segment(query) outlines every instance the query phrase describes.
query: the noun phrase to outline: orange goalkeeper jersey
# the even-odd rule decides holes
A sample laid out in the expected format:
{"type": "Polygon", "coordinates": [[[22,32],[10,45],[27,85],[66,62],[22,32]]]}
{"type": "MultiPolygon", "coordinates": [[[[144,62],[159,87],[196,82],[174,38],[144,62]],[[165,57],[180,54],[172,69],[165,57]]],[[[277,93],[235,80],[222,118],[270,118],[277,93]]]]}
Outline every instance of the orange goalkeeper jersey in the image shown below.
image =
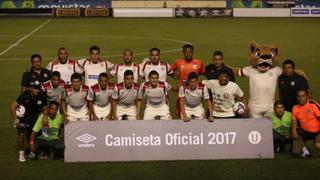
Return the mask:
{"type": "Polygon", "coordinates": [[[194,72],[198,74],[204,74],[205,72],[204,65],[202,61],[198,59],[194,59],[189,62],[183,59],[179,59],[175,61],[175,62],[171,67],[171,68],[174,72],[175,70],[179,69],[179,83],[182,84],[187,80],[188,74],[191,74],[189,73],[194,72]]]}
{"type": "Polygon", "coordinates": [[[293,121],[299,121],[300,123],[301,128],[306,131],[313,133],[316,133],[320,131],[320,108],[319,104],[313,101],[309,100],[308,101],[305,105],[296,105],[293,107],[292,118],[293,121]]]}

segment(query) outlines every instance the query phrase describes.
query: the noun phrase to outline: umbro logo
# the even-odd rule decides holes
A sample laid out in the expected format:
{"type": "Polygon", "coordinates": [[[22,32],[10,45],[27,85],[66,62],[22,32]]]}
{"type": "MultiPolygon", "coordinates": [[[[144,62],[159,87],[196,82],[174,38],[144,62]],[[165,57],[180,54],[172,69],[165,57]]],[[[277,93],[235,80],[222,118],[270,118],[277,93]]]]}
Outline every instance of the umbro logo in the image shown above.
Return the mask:
{"type": "Polygon", "coordinates": [[[96,137],[87,133],[84,134],[76,138],[78,140],[82,142],[87,144],[97,139],[96,137]]]}

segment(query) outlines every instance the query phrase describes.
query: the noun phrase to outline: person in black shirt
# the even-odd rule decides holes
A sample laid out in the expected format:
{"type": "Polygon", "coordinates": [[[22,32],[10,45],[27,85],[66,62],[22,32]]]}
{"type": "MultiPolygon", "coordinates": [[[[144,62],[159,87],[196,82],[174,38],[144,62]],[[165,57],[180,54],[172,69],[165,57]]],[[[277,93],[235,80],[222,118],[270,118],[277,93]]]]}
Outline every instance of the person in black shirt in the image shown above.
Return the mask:
{"type": "Polygon", "coordinates": [[[303,89],[308,91],[309,97],[311,97],[310,93],[311,94],[309,86],[307,80],[303,77],[295,73],[295,63],[291,60],[287,59],[289,60],[284,61],[283,64],[283,73],[279,76],[278,80],[279,96],[281,101],[284,105],[286,111],[292,112],[292,109],[294,105],[298,104],[296,96],[297,96],[297,91],[303,89]]]}
{"type": "Polygon", "coordinates": [[[46,69],[41,67],[41,56],[38,54],[33,54],[31,57],[31,68],[25,72],[23,74],[21,82],[21,92],[23,92],[27,91],[31,82],[37,82],[37,81],[41,84],[51,79],[50,78],[51,73],[50,71],[46,69]]]}
{"type": "Polygon", "coordinates": [[[47,115],[47,96],[44,92],[40,90],[40,85],[36,82],[31,82],[29,86],[30,86],[30,91],[26,91],[20,94],[20,95],[11,105],[11,113],[13,120],[18,132],[18,143],[19,155],[19,159],[20,163],[25,161],[24,152],[24,140],[25,136],[26,138],[27,143],[29,141],[32,130],[33,127],[37,119],[39,114],[42,112],[47,115]],[[25,107],[25,111],[24,115],[17,116],[16,109],[20,106],[25,107]]]}
{"type": "Polygon", "coordinates": [[[218,79],[218,71],[222,69],[227,70],[230,78],[230,81],[235,82],[235,77],[233,72],[232,69],[226,66],[225,67],[224,61],[224,57],[222,52],[220,51],[215,51],[213,54],[212,63],[211,63],[205,67],[205,75],[209,80],[212,79],[218,79]]]}

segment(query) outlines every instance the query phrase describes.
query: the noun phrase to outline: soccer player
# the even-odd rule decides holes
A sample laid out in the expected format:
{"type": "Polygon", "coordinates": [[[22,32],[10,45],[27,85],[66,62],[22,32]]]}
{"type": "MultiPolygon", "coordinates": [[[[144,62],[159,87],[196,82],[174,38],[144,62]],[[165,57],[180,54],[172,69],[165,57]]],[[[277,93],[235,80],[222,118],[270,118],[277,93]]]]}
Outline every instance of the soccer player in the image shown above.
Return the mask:
{"type": "Polygon", "coordinates": [[[114,92],[112,96],[113,110],[113,115],[115,120],[137,120],[141,119],[140,117],[141,99],[138,99],[138,95],[140,87],[140,85],[134,82],[134,75],[133,71],[127,69],[124,73],[124,79],[122,83],[118,83],[115,88],[114,92]]]}
{"type": "Polygon", "coordinates": [[[140,70],[139,74],[140,76],[145,78],[145,82],[148,82],[149,80],[148,76],[150,72],[154,70],[158,72],[159,74],[159,80],[163,82],[166,82],[167,80],[167,74],[171,74],[172,73],[171,66],[167,63],[160,60],[160,49],[156,48],[153,48],[149,50],[149,60],[146,62],[140,64],[140,70]]]}
{"type": "Polygon", "coordinates": [[[292,117],[292,138],[295,139],[299,138],[299,134],[301,136],[303,143],[302,153],[301,155],[302,157],[306,157],[311,154],[310,153],[307,148],[306,145],[306,141],[309,140],[314,140],[314,145],[319,151],[320,149],[320,106],[317,102],[308,99],[308,91],[304,89],[302,90],[298,90],[297,93],[297,98],[298,104],[293,106],[292,117]],[[297,128],[298,124],[298,121],[300,125],[300,129],[297,128]]]}
{"type": "MultiPolygon", "coordinates": [[[[233,82],[229,81],[229,73],[227,70],[223,69],[219,71],[218,76],[218,80],[203,80],[202,83],[206,85],[208,89],[210,89],[212,93],[212,97],[213,101],[212,103],[213,107],[213,116],[216,118],[233,118],[237,116],[233,110],[233,107],[236,101],[234,100],[237,98],[241,98],[241,100],[245,105],[245,97],[243,92],[237,84],[233,82]]],[[[246,116],[245,112],[242,116],[246,116]]]]}
{"type": "Polygon", "coordinates": [[[61,78],[60,73],[57,71],[55,71],[51,73],[51,79],[48,81],[43,83],[42,85],[42,89],[47,95],[49,103],[51,101],[57,101],[59,104],[61,101],[61,99],[64,93],[64,88],[66,84],[65,83],[61,78]]]}
{"type": "Polygon", "coordinates": [[[58,49],[58,58],[52,61],[47,65],[47,69],[52,72],[54,71],[58,71],[61,75],[61,79],[67,84],[70,84],[71,79],[71,75],[76,72],[80,74],[84,73],[83,72],[83,70],[76,61],[69,58],[68,51],[63,47],[62,47],[58,49]]]}
{"type": "Polygon", "coordinates": [[[91,86],[92,86],[99,82],[98,81],[99,74],[104,72],[109,73],[109,70],[112,69],[113,65],[113,64],[106,60],[101,58],[100,53],[100,48],[97,46],[91,46],[89,50],[90,56],[90,58],[88,59],[82,59],[78,61],[78,62],[84,70],[85,80],[85,84],[90,87],[91,86]]]}
{"type": "Polygon", "coordinates": [[[172,119],[170,113],[169,109],[167,96],[170,89],[171,89],[171,85],[166,82],[163,82],[159,81],[159,73],[156,71],[151,71],[149,74],[149,81],[147,82],[142,83],[139,91],[138,98],[139,99],[143,99],[145,96],[146,100],[146,107],[144,111],[144,115],[143,120],[158,120],[163,119],[168,120],[172,119]]]}
{"type": "Polygon", "coordinates": [[[290,112],[286,111],[284,106],[282,102],[278,100],[279,101],[275,101],[274,106],[274,111],[271,115],[273,131],[274,153],[275,152],[276,153],[285,148],[285,144],[290,142],[291,138],[290,134],[291,134],[292,115],[290,112]]]}
{"type": "Polygon", "coordinates": [[[187,79],[188,74],[189,74],[192,72],[194,72],[198,74],[198,75],[205,74],[205,71],[203,62],[201,60],[194,58],[193,52],[194,48],[191,44],[188,44],[184,45],[182,49],[183,49],[184,58],[176,60],[174,64],[170,68],[174,71],[178,71],[179,76],[178,74],[179,83],[182,85],[184,84],[187,79]]]}
{"type": "Polygon", "coordinates": [[[189,73],[187,82],[185,86],[180,86],[179,91],[179,95],[181,114],[182,119],[186,122],[190,121],[191,119],[195,119],[200,120],[205,119],[205,111],[201,101],[206,100],[207,104],[209,115],[208,119],[211,123],[214,120],[212,112],[212,107],[208,92],[208,90],[206,86],[200,82],[198,82],[198,75],[195,73],[189,73]]]}
{"type": "Polygon", "coordinates": [[[134,75],[134,82],[138,83],[137,82],[139,73],[139,65],[134,64],[133,61],[133,51],[129,49],[125,49],[123,53],[123,63],[115,65],[110,73],[112,76],[116,76],[117,80],[117,83],[119,83],[123,82],[124,77],[124,73],[126,70],[130,70],[133,71],[134,75]]]}
{"type": "Polygon", "coordinates": [[[287,60],[283,62],[283,73],[279,76],[278,80],[279,94],[280,99],[283,103],[286,111],[290,111],[291,112],[294,105],[298,104],[296,96],[298,90],[300,89],[304,89],[308,90],[309,98],[311,98],[311,94],[309,86],[307,80],[303,77],[299,75],[295,72],[295,63],[291,60],[287,60]]]}
{"type": "Polygon", "coordinates": [[[222,52],[220,51],[215,51],[213,54],[212,63],[211,63],[205,67],[205,75],[207,78],[208,79],[218,79],[218,71],[222,69],[224,69],[228,71],[229,73],[230,81],[235,82],[235,79],[234,74],[231,68],[227,67],[224,63],[224,56],[222,52]]]}
{"type": "Polygon", "coordinates": [[[89,89],[89,87],[83,84],[82,83],[82,78],[80,74],[78,73],[74,73],[71,77],[71,85],[66,85],[65,88],[65,92],[62,98],[61,103],[61,107],[62,113],[64,116],[65,123],[67,123],[70,121],[76,122],[77,121],[89,121],[89,115],[90,113],[87,106],[87,97],[89,89]]]}
{"type": "MultiPolygon", "coordinates": [[[[180,85],[184,85],[187,79],[188,74],[192,73],[193,72],[197,73],[198,75],[205,74],[204,64],[201,60],[194,58],[194,52],[193,54],[194,49],[193,45],[189,44],[186,44],[182,47],[183,51],[184,58],[176,60],[172,66],[171,67],[171,68],[173,72],[170,76],[175,77],[173,78],[178,78],[179,82],[180,85]]],[[[179,98],[177,98],[176,103],[176,111],[175,113],[179,118],[181,114],[179,103],[179,98]]]]}
{"type": "Polygon", "coordinates": [[[40,85],[34,82],[31,82],[29,86],[30,87],[30,91],[26,91],[21,94],[11,105],[11,115],[18,132],[18,141],[19,157],[19,161],[21,162],[25,162],[25,149],[24,142],[25,144],[25,139],[26,137],[26,142],[29,142],[32,129],[38,117],[38,116],[41,112],[46,113],[47,109],[46,110],[47,102],[47,97],[45,93],[41,91],[40,90],[40,85]],[[16,108],[20,105],[21,105],[26,108],[25,109],[25,113],[23,117],[19,118],[18,119],[16,112],[16,108]]]}
{"type": "Polygon", "coordinates": [[[107,73],[101,73],[98,79],[98,83],[90,87],[89,92],[87,97],[89,109],[91,113],[92,120],[111,120],[112,118],[111,97],[113,93],[115,86],[113,83],[108,83],[108,78],[109,78],[107,73]]]}
{"type": "Polygon", "coordinates": [[[31,151],[37,155],[39,155],[40,152],[44,152],[48,153],[49,149],[52,148],[54,153],[54,158],[64,157],[63,156],[64,145],[63,143],[59,138],[59,130],[61,126],[63,123],[63,119],[62,115],[58,113],[59,105],[59,103],[55,101],[51,101],[49,104],[48,117],[48,129],[44,128],[43,127],[43,114],[40,115],[37,120],[33,128],[32,135],[31,133],[30,143],[29,141],[31,151]],[[40,136],[36,137],[37,132],[41,132],[40,136]]]}
{"type": "Polygon", "coordinates": [[[21,92],[24,92],[28,90],[31,83],[34,82],[38,83],[39,85],[49,80],[50,78],[50,71],[46,69],[41,67],[41,63],[42,59],[40,55],[38,54],[33,54],[31,57],[31,68],[25,72],[23,74],[21,82],[21,92]]]}

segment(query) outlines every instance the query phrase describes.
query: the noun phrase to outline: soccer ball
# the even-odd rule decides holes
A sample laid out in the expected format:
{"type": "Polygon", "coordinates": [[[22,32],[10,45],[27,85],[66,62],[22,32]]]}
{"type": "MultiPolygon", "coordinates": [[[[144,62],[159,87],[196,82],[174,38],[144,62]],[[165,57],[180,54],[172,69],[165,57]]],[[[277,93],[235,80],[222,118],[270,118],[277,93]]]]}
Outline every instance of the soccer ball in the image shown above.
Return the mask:
{"type": "Polygon", "coordinates": [[[236,102],[233,107],[233,111],[234,111],[236,115],[242,115],[245,111],[245,107],[244,103],[240,102],[236,102]]]}
{"type": "Polygon", "coordinates": [[[24,106],[22,105],[20,105],[16,107],[16,115],[19,119],[20,118],[24,117],[26,110],[24,106]]]}

